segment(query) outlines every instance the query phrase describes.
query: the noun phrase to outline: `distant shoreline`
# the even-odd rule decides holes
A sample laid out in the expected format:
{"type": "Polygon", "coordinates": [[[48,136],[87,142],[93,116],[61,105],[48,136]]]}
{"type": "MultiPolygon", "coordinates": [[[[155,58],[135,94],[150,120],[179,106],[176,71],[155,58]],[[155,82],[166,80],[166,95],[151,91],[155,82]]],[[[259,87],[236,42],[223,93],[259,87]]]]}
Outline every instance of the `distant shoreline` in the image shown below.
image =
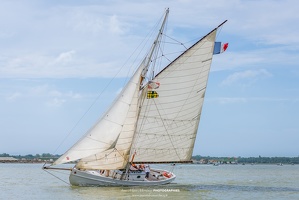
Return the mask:
{"type": "MultiPolygon", "coordinates": [[[[297,157],[261,157],[263,156],[255,157],[215,157],[205,156],[195,155],[197,156],[192,156],[192,157],[193,164],[210,164],[214,165],[227,164],[243,164],[241,165],[250,164],[270,164],[281,165],[283,164],[288,165],[299,164],[299,156],[297,157]]],[[[6,153],[2,153],[4,154],[0,154],[0,163],[52,163],[60,157],[61,155],[56,154],[56,155],[51,154],[47,153],[32,155],[33,154],[23,155],[17,155],[19,156],[14,155],[10,155],[6,153]]]]}
{"type": "MultiPolygon", "coordinates": [[[[212,162],[203,163],[199,161],[195,160],[192,161],[194,162],[190,164],[199,165],[212,165],[216,166],[221,165],[282,165],[296,165],[299,163],[228,163],[212,162]]],[[[48,163],[46,164],[51,164],[55,161],[43,160],[0,160],[0,164],[41,164],[48,163]]]]}
{"type": "Polygon", "coordinates": [[[36,160],[0,160],[0,164],[6,164],[4,163],[11,164],[28,164],[33,163],[31,164],[36,164],[41,163],[39,164],[46,163],[53,163],[53,161],[48,161],[40,160],[42,161],[36,160]]]}
{"type": "Polygon", "coordinates": [[[289,165],[295,164],[299,164],[299,156],[297,157],[261,157],[263,156],[255,157],[216,157],[202,156],[196,155],[198,156],[192,156],[193,161],[199,164],[226,164],[281,164],[291,164],[289,165]]]}

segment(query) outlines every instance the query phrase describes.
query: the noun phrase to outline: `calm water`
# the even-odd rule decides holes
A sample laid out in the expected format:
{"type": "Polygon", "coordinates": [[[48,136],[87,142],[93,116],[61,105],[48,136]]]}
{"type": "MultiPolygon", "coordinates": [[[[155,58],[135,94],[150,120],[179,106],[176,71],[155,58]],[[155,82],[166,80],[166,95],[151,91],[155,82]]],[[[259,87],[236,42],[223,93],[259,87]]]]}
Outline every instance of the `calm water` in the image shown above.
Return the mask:
{"type": "MultiPolygon", "coordinates": [[[[28,200],[39,199],[56,199],[71,200],[84,199],[88,200],[97,199],[183,199],[257,199],[299,199],[299,165],[286,165],[282,166],[272,165],[222,165],[218,166],[204,165],[179,165],[175,167],[174,171],[177,176],[175,183],[164,186],[156,187],[78,187],[70,186],[40,169],[42,164],[0,164],[0,198],[5,200],[10,199],[24,199],[28,200]]],[[[61,177],[67,181],[69,175],[64,172],[56,172],[55,175],[61,177]]],[[[172,169],[167,165],[158,167],[161,168],[172,169]]]]}

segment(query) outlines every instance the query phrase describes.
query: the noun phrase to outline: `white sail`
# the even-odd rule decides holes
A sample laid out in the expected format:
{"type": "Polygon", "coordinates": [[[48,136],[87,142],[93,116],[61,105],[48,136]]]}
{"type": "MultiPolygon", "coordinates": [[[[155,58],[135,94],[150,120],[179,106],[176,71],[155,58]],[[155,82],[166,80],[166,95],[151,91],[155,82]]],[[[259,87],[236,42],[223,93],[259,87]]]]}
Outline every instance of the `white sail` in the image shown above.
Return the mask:
{"type": "Polygon", "coordinates": [[[121,162],[119,158],[126,154],[127,142],[126,140],[133,140],[129,138],[133,135],[136,122],[137,97],[139,90],[141,73],[144,67],[145,66],[141,65],[130,80],[126,86],[119,95],[115,102],[100,120],[86,133],[84,137],[80,140],[57,160],[52,164],[55,165],[68,162],[73,161],[91,156],[99,158],[104,155],[104,161],[108,161],[112,155],[112,151],[115,150],[117,144],[119,152],[116,157],[113,153],[113,160],[118,160],[121,162]]]}
{"type": "Polygon", "coordinates": [[[147,73],[150,62],[158,44],[159,44],[164,27],[169,11],[167,8],[160,30],[149,52],[125,88],[114,103],[100,121],[79,141],[56,161],[53,163],[55,165],[80,159],[76,166],[79,168],[90,169],[120,169],[125,167],[128,162],[134,134],[135,134],[139,110],[139,97],[140,85],[144,79],[145,74],[147,73]]]}
{"type": "Polygon", "coordinates": [[[155,89],[151,89],[151,92],[156,94],[157,98],[146,98],[148,87],[143,92],[144,100],[141,109],[136,132],[131,152],[131,154],[136,152],[134,162],[166,162],[189,161],[191,158],[195,141],[202,108],[211,64],[216,33],[217,28],[202,39],[186,51],[155,77],[152,81],[159,83],[159,88],[155,89]]]}
{"type": "Polygon", "coordinates": [[[106,151],[97,153],[85,158],[83,158],[77,163],[76,168],[87,169],[124,169],[129,159],[131,145],[135,130],[138,113],[138,99],[139,91],[140,69],[138,73],[139,75],[139,79],[133,79],[135,85],[136,85],[132,100],[130,103],[128,113],[127,111],[127,116],[123,123],[121,132],[118,137],[112,145],[106,151]]]}

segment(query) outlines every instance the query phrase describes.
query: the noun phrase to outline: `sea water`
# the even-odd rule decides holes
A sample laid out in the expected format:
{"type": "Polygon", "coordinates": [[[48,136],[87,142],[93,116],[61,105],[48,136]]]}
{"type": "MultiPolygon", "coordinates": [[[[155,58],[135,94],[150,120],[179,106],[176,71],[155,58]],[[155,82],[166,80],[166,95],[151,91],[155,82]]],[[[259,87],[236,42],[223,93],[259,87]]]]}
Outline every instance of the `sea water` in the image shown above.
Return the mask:
{"type": "MultiPolygon", "coordinates": [[[[194,199],[198,200],[203,199],[269,199],[273,200],[278,199],[299,199],[299,165],[285,165],[281,166],[275,165],[218,165],[220,166],[191,164],[187,165],[176,165],[172,171],[178,176],[173,183],[164,186],[146,187],[76,187],[68,185],[68,171],[62,171],[54,172],[49,170],[50,174],[42,170],[42,164],[10,164],[2,163],[0,166],[0,199],[7,200],[13,199],[20,200],[24,199],[29,200],[41,199],[70,200],[84,199],[88,200],[99,199],[169,199],[173,200],[178,199],[194,199]]],[[[172,165],[161,165],[157,166],[151,165],[153,167],[171,170],[172,165]]]]}

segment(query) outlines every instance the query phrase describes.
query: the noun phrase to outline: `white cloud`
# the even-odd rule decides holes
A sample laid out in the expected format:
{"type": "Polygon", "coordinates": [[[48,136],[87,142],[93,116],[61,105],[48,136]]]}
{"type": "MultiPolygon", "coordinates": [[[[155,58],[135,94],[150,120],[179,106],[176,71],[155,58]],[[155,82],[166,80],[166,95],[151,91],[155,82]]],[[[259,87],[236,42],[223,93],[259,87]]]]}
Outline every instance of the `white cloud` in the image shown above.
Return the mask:
{"type": "Polygon", "coordinates": [[[221,98],[212,99],[210,100],[215,101],[221,104],[230,104],[241,103],[245,103],[249,101],[245,98],[239,97],[219,97],[221,98]]]}
{"type": "Polygon", "coordinates": [[[72,61],[73,57],[73,56],[76,52],[73,50],[69,51],[60,53],[60,55],[55,59],[54,63],[67,63],[71,61],[72,61]]]}
{"type": "Polygon", "coordinates": [[[248,70],[240,72],[236,72],[227,77],[224,81],[222,81],[221,85],[230,85],[243,80],[255,80],[259,78],[268,77],[272,76],[272,74],[266,70],[264,69],[260,69],[258,70],[248,70]]]}
{"type": "Polygon", "coordinates": [[[16,93],[11,94],[8,96],[7,96],[6,100],[10,102],[12,102],[16,100],[17,99],[23,95],[19,92],[14,92],[16,93]]]}
{"type": "Polygon", "coordinates": [[[213,62],[211,70],[213,71],[217,71],[230,70],[236,68],[242,68],[250,66],[260,65],[261,62],[268,62],[264,60],[268,60],[257,52],[230,52],[230,50],[226,50],[228,51],[223,53],[224,54],[216,55],[213,58],[213,62]]]}
{"type": "MultiPolygon", "coordinates": [[[[73,29],[75,31],[86,33],[98,34],[103,31],[105,30],[105,21],[106,21],[102,14],[97,13],[93,10],[97,8],[96,7],[90,6],[86,6],[82,7],[73,9],[70,9],[66,14],[67,25],[73,29]]],[[[67,8],[63,8],[64,11],[68,10],[67,8]]],[[[59,15],[61,11],[59,10],[59,15]]]]}
{"type": "MultiPolygon", "coordinates": [[[[52,93],[53,93],[53,89],[47,84],[43,84],[41,85],[35,85],[37,86],[23,88],[23,91],[27,93],[29,97],[30,96],[38,97],[45,96],[55,96],[52,93]]],[[[54,92],[55,95],[56,97],[58,92],[60,95],[60,92],[56,91],[55,91],[54,92]]]]}
{"type": "Polygon", "coordinates": [[[29,86],[17,87],[18,92],[10,93],[7,91],[12,90],[16,88],[14,86],[8,87],[4,89],[3,94],[1,94],[7,102],[27,102],[28,99],[34,99],[34,101],[41,103],[48,106],[62,106],[65,102],[70,101],[79,101],[84,98],[90,98],[90,95],[83,95],[77,92],[71,91],[72,90],[64,91],[63,90],[58,88],[58,86],[51,86],[47,84],[33,86],[29,86]]]}
{"type": "Polygon", "coordinates": [[[57,102],[63,103],[67,101],[67,99],[79,99],[84,97],[81,94],[73,92],[74,91],[61,91],[53,86],[45,85],[40,85],[42,86],[37,86],[30,89],[29,90],[29,95],[39,97],[44,97],[53,99],[50,101],[52,102],[59,103],[57,102]],[[61,100],[62,99],[64,100],[61,100]]]}
{"type": "Polygon", "coordinates": [[[110,19],[109,28],[112,33],[122,34],[125,33],[126,30],[125,30],[124,26],[121,25],[121,23],[116,15],[114,15],[110,17],[110,19]]]}
{"type": "Polygon", "coordinates": [[[49,96],[54,97],[60,97],[64,95],[59,91],[55,90],[51,90],[47,92],[49,95],[49,96]]]}
{"type": "Polygon", "coordinates": [[[52,99],[46,102],[46,105],[52,107],[59,107],[63,105],[66,101],[65,99],[55,98],[52,99]]]}
{"type": "Polygon", "coordinates": [[[276,102],[283,103],[295,103],[299,102],[299,98],[288,98],[270,97],[219,97],[215,98],[208,98],[207,101],[211,102],[215,102],[221,104],[230,104],[243,103],[262,102],[271,102],[278,103],[276,102]]]}
{"type": "Polygon", "coordinates": [[[65,94],[67,98],[68,97],[74,99],[81,99],[83,96],[82,95],[78,93],[74,93],[73,91],[70,91],[65,94]]]}
{"type": "Polygon", "coordinates": [[[279,1],[267,0],[260,1],[226,1],[222,11],[224,13],[228,16],[229,21],[227,25],[226,31],[248,38],[255,42],[266,44],[299,44],[299,38],[296,36],[299,31],[299,27],[294,25],[299,19],[298,8],[299,10],[299,2],[294,0],[279,1]]]}
{"type": "MultiPolygon", "coordinates": [[[[7,39],[0,48],[0,77],[37,78],[95,77],[112,77],[118,69],[130,55],[138,45],[140,37],[146,35],[149,28],[153,26],[166,7],[170,7],[170,14],[168,26],[173,37],[179,37],[190,40],[195,35],[200,36],[225,19],[229,20],[221,31],[220,37],[229,37],[230,46],[226,55],[215,57],[212,70],[224,70],[251,65],[256,65],[262,62],[266,64],[289,62],[295,62],[298,56],[299,40],[297,36],[299,27],[294,26],[299,18],[297,10],[299,3],[295,1],[270,1],[266,0],[260,1],[202,1],[200,5],[195,0],[179,1],[151,2],[142,3],[137,1],[119,2],[118,6],[109,2],[102,3],[84,4],[69,3],[25,4],[21,2],[13,3],[5,3],[0,10],[0,23],[5,29],[0,34],[7,39]],[[247,46],[247,51],[240,50],[242,46],[247,46]],[[285,47],[277,46],[268,46],[266,45],[285,45],[285,47]],[[187,30],[181,35],[182,28],[187,30]],[[292,53],[288,53],[288,49],[293,49],[292,53]],[[158,7],[162,9],[153,9],[158,7]]],[[[119,76],[126,76],[125,72],[119,76]]]]}
{"type": "MultiPolygon", "coordinates": [[[[115,75],[120,69],[121,64],[114,60],[110,62],[105,62],[99,63],[96,61],[91,61],[90,58],[81,57],[77,55],[75,56],[76,51],[72,50],[70,51],[62,52],[57,56],[34,54],[23,55],[19,57],[15,58],[2,58],[3,66],[0,65],[0,77],[3,78],[57,78],[80,77],[111,77],[115,75]]],[[[121,77],[127,75],[126,69],[117,75],[121,77]]],[[[1,57],[0,62],[1,64],[1,57]]]]}

